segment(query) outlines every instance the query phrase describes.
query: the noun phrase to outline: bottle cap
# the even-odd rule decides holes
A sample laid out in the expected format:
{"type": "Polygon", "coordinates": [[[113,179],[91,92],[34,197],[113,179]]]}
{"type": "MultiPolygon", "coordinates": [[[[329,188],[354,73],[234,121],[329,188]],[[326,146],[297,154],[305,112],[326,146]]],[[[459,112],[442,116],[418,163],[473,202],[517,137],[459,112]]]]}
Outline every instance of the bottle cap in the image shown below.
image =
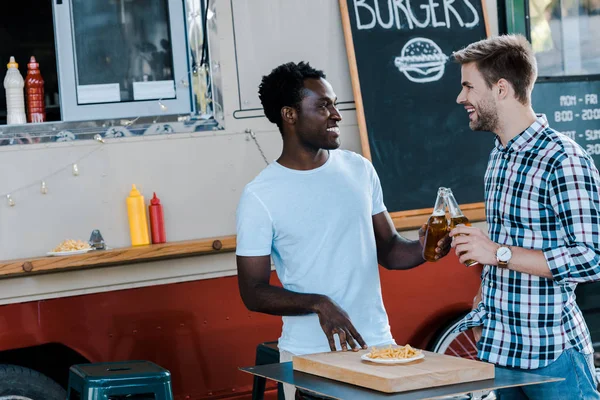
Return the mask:
{"type": "Polygon", "coordinates": [[[38,69],[39,67],[39,63],[37,63],[35,57],[31,55],[29,63],[27,64],[29,69],[38,69]]]}
{"type": "Polygon", "coordinates": [[[153,197],[150,202],[152,206],[153,205],[160,205],[160,199],[157,197],[155,192],[154,191],[153,197]]]}
{"type": "Polygon", "coordinates": [[[14,56],[11,56],[10,59],[9,63],[7,64],[7,68],[18,68],[18,64],[15,60],[14,56]]]}
{"type": "Polygon", "coordinates": [[[129,195],[131,197],[141,196],[141,194],[138,189],[137,189],[135,184],[132,184],[132,189],[129,195]]]}

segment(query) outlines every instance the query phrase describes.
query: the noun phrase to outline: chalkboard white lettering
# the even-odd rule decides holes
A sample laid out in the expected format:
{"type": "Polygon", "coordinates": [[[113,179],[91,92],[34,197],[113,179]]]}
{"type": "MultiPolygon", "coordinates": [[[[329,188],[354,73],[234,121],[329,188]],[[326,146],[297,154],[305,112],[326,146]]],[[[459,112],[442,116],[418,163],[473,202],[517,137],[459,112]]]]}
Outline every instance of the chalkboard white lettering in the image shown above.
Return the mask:
{"type": "Polygon", "coordinates": [[[555,122],[561,122],[572,121],[573,119],[573,111],[569,110],[566,110],[562,111],[555,111],[555,122]]]}
{"type": "Polygon", "coordinates": [[[563,131],[564,132],[560,132],[574,141],[576,136],[576,131],[563,131]]]}
{"type": "Polygon", "coordinates": [[[600,144],[587,144],[586,147],[586,151],[591,155],[600,155],[600,144]]]}
{"type": "Polygon", "coordinates": [[[577,104],[577,96],[565,95],[561,95],[559,101],[560,99],[560,106],[576,106],[577,104]]]}
{"type": "Polygon", "coordinates": [[[593,129],[587,129],[585,132],[586,140],[589,141],[599,140],[600,138],[600,129],[596,129],[592,130],[593,129]]]}
{"type": "Polygon", "coordinates": [[[465,203],[479,203],[483,200],[484,186],[483,179],[490,149],[490,137],[470,131],[463,107],[456,105],[457,88],[461,82],[460,66],[448,59],[453,52],[487,36],[483,0],[375,0],[346,0],[340,2],[345,31],[348,41],[347,46],[352,46],[354,56],[349,57],[353,86],[361,90],[355,98],[363,107],[357,107],[357,117],[362,113],[363,124],[359,123],[363,153],[370,158],[379,176],[387,208],[391,212],[428,209],[440,186],[451,186],[455,195],[465,203]],[[470,155],[456,158],[457,153],[470,155]],[[476,26],[466,28],[475,21],[476,26]]]}
{"type": "Polygon", "coordinates": [[[387,30],[394,26],[399,30],[431,27],[436,28],[451,28],[453,22],[464,28],[472,28],[479,24],[479,15],[470,0],[358,0],[353,0],[357,30],[367,30],[372,29],[377,25],[387,30]],[[382,15],[382,10],[387,10],[387,21],[382,15]],[[455,7],[456,1],[463,7],[455,7]]]}
{"type": "Polygon", "coordinates": [[[599,120],[600,118],[600,108],[595,108],[597,109],[584,109],[582,110],[582,114],[581,116],[582,120],[599,120]]]}
{"type": "Polygon", "coordinates": [[[571,131],[576,132],[574,137],[570,136],[584,149],[593,156],[596,166],[600,166],[600,152],[597,147],[592,146],[588,148],[588,144],[593,145],[600,143],[600,109],[598,105],[598,98],[600,94],[600,80],[592,80],[584,79],[577,81],[536,82],[533,90],[532,99],[533,109],[538,113],[547,114],[551,127],[564,133],[571,131]],[[578,104],[572,104],[575,97],[578,104]]]}
{"type": "Polygon", "coordinates": [[[595,94],[585,94],[585,104],[588,105],[594,105],[598,104],[598,96],[595,94]]]}
{"type": "Polygon", "coordinates": [[[377,22],[383,27],[387,29],[391,28],[394,24],[394,20],[393,7],[391,2],[388,2],[388,11],[389,21],[384,23],[382,20],[379,6],[379,2],[375,2],[377,22]]]}
{"type": "Polygon", "coordinates": [[[440,4],[434,0],[429,0],[430,11],[432,20],[432,26],[435,27],[445,27],[446,23],[443,21],[438,21],[436,16],[436,12],[435,10],[440,4]]]}

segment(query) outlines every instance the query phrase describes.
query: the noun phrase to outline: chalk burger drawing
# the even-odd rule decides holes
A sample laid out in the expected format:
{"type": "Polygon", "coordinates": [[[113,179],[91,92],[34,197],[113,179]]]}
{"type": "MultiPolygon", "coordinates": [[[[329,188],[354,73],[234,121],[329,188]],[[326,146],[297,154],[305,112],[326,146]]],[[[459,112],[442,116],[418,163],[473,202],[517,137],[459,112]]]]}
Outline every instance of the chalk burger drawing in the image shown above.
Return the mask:
{"type": "Polygon", "coordinates": [[[430,39],[417,37],[412,39],[406,43],[402,49],[400,56],[395,58],[395,65],[410,81],[418,83],[425,83],[439,80],[443,75],[445,71],[445,65],[448,59],[437,44],[430,39]]]}

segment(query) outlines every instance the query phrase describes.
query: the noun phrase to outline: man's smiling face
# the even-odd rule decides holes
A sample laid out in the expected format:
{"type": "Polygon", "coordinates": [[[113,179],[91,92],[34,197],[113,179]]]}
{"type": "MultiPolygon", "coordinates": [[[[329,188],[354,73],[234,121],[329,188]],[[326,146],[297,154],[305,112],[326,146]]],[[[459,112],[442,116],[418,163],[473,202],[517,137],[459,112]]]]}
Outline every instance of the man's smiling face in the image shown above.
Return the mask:
{"type": "Polygon", "coordinates": [[[336,106],[337,97],[334,92],[330,84],[324,79],[306,79],[304,82],[304,96],[298,108],[298,118],[296,130],[300,141],[306,146],[316,150],[321,149],[331,150],[336,149],[340,146],[340,134],[338,124],[342,118],[336,106]]]}
{"type": "Polygon", "coordinates": [[[483,76],[477,68],[476,63],[468,63],[461,66],[461,75],[462,89],[457,98],[457,103],[463,105],[469,116],[469,125],[472,130],[477,131],[486,131],[495,132],[499,122],[496,100],[493,94],[493,88],[489,88],[483,76]]]}

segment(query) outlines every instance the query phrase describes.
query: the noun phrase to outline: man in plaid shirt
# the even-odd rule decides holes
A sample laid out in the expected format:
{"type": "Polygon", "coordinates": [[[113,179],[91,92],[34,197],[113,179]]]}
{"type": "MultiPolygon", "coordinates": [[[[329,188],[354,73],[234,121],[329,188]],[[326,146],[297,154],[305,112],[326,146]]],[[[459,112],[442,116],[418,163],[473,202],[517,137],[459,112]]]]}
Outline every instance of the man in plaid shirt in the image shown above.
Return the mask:
{"type": "Polygon", "coordinates": [[[468,112],[470,129],[477,131],[490,131],[496,134],[495,146],[491,152],[485,178],[485,203],[489,235],[478,228],[462,226],[452,229],[453,245],[462,263],[471,258],[483,265],[481,289],[474,302],[474,308],[457,327],[460,332],[475,327],[479,358],[502,367],[527,370],[537,374],[564,377],[564,381],[499,390],[498,398],[521,399],[600,399],[593,363],[593,350],[589,332],[576,301],[574,293],[577,283],[600,280],[600,177],[592,159],[577,143],[549,127],[546,116],[534,114],[531,104],[531,94],[537,75],[536,61],[531,47],[525,38],[519,35],[503,35],[477,42],[454,54],[455,60],[461,64],[462,89],[456,101],[468,112]]]}

